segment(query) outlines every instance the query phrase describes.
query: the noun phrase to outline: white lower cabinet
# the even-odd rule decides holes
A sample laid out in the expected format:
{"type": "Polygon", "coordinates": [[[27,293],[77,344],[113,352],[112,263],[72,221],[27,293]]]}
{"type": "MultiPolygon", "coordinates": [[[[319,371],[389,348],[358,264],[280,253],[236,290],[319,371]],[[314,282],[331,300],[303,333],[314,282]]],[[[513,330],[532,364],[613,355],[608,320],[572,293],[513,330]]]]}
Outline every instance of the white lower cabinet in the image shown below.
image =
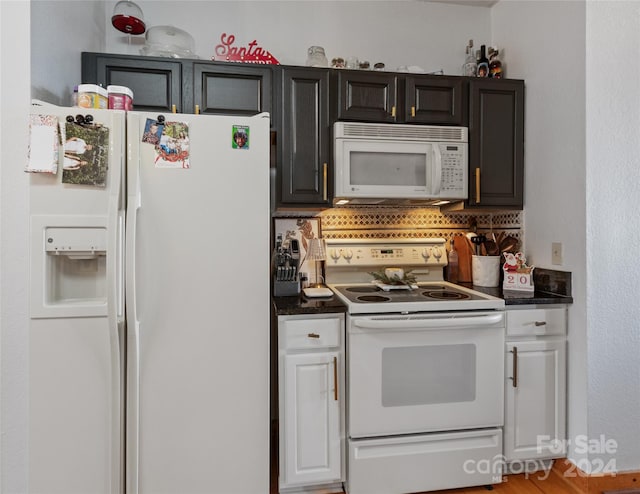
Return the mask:
{"type": "Polygon", "coordinates": [[[565,457],[566,451],[566,307],[553,308],[531,308],[508,310],[507,315],[505,407],[504,454],[507,462],[565,457]]]}
{"type": "Polygon", "coordinates": [[[279,446],[280,450],[279,483],[281,491],[309,490],[311,486],[326,486],[333,483],[340,484],[344,479],[344,343],[344,317],[341,313],[298,316],[280,316],[278,321],[279,341],[279,446]]]}

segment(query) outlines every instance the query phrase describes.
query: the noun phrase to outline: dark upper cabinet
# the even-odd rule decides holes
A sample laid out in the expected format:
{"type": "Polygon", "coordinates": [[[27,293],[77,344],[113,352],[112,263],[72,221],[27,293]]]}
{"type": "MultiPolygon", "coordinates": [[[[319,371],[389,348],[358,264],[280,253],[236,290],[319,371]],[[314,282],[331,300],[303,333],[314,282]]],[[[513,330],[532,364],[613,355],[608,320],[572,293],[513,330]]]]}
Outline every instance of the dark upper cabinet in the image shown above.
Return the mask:
{"type": "Polygon", "coordinates": [[[366,121],[392,123],[397,123],[398,97],[398,74],[382,72],[337,70],[338,84],[338,120],[366,121]]]}
{"type": "Polygon", "coordinates": [[[467,104],[465,80],[460,77],[430,76],[406,76],[404,85],[405,91],[404,97],[405,101],[404,118],[407,123],[414,123],[444,125],[465,125],[467,120],[467,104]]]}
{"type": "Polygon", "coordinates": [[[82,82],[101,84],[105,87],[110,84],[127,86],[134,92],[133,102],[135,110],[158,111],[172,111],[175,104],[175,111],[185,113],[233,114],[247,116],[263,112],[271,112],[272,78],[272,67],[249,64],[241,64],[155,57],[104,54],[100,53],[82,53],[82,82]]]}
{"type": "Polygon", "coordinates": [[[427,75],[411,75],[385,72],[367,71],[338,71],[338,119],[371,122],[464,125],[467,119],[466,92],[465,79],[461,77],[451,77],[427,75]]]}
{"type": "Polygon", "coordinates": [[[291,204],[318,206],[330,206],[332,201],[333,179],[331,154],[332,150],[330,126],[331,122],[329,100],[330,73],[328,69],[283,67],[278,73],[278,96],[280,100],[278,143],[279,157],[277,166],[280,203],[285,206],[291,204]]]}
{"type": "Polygon", "coordinates": [[[470,180],[468,205],[482,207],[498,207],[523,208],[524,170],[524,81],[510,80],[471,79],[469,85],[469,176],[470,180]]]}
{"type": "Polygon", "coordinates": [[[100,84],[105,87],[109,85],[119,85],[128,87],[133,91],[134,97],[133,102],[135,110],[171,112],[174,104],[177,111],[183,111],[183,64],[179,61],[149,57],[140,57],[94,53],[82,53],[82,82],[100,84]]]}
{"type": "Polygon", "coordinates": [[[193,62],[193,101],[199,108],[200,113],[215,114],[233,114],[250,116],[263,112],[271,112],[271,85],[272,73],[271,68],[257,65],[227,65],[199,62],[193,62]]]}

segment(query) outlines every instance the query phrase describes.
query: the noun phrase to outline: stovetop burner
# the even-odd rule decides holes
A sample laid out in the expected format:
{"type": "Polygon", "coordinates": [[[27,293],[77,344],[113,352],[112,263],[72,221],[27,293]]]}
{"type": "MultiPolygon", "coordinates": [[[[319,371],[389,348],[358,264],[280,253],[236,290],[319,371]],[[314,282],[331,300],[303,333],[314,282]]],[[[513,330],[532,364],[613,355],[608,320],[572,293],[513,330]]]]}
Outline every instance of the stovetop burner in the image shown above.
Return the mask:
{"type": "Polygon", "coordinates": [[[386,302],[390,300],[392,300],[388,297],[387,297],[379,295],[362,295],[364,296],[359,296],[355,298],[359,301],[366,302],[386,302]]]}
{"type": "Polygon", "coordinates": [[[380,291],[379,287],[373,286],[355,286],[353,287],[348,287],[347,286],[346,291],[350,292],[359,293],[372,293],[380,291]]]}
{"type": "Polygon", "coordinates": [[[463,293],[450,291],[446,290],[437,290],[433,291],[426,291],[422,294],[427,297],[436,299],[441,300],[463,300],[471,298],[469,295],[463,293]]]}

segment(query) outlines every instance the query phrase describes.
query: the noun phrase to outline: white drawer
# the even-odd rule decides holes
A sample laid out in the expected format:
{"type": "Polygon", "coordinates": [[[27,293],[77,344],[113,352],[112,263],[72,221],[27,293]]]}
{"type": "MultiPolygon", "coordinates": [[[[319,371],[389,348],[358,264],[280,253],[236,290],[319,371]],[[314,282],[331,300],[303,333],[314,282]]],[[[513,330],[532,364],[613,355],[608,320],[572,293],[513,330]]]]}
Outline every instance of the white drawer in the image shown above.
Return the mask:
{"type": "Polygon", "coordinates": [[[330,318],[296,319],[282,321],[280,334],[281,342],[280,347],[287,349],[304,349],[336,347],[340,346],[340,333],[343,319],[336,317],[330,318]]]}
{"type": "Polygon", "coordinates": [[[430,491],[497,483],[502,482],[502,463],[499,459],[502,451],[502,431],[498,429],[484,429],[472,431],[410,435],[374,439],[348,440],[349,454],[348,494],[395,494],[430,491]]]}
{"type": "Polygon", "coordinates": [[[507,310],[507,336],[535,336],[562,335],[566,334],[566,308],[551,308],[549,309],[537,308],[535,309],[513,310],[507,310]]]}

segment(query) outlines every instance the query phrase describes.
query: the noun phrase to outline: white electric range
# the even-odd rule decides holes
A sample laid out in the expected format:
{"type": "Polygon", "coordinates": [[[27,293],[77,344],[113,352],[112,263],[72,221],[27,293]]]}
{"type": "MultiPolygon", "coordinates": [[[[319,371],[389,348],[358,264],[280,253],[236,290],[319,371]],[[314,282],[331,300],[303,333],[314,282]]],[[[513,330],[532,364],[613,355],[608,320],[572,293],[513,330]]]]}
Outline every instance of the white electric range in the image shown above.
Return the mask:
{"type": "Polygon", "coordinates": [[[347,484],[348,494],[404,494],[501,482],[504,373],[504,300],[444,281],[443,274],[447,261],[444,239],[377,240],[327,240],[326,283],[348,307],[346,328],[348,461],[347,484]],[[415,277],[415,282],[404,288],[375,284],[372,272],[384,272],[385,268],[399,268],[415,277]]]}

